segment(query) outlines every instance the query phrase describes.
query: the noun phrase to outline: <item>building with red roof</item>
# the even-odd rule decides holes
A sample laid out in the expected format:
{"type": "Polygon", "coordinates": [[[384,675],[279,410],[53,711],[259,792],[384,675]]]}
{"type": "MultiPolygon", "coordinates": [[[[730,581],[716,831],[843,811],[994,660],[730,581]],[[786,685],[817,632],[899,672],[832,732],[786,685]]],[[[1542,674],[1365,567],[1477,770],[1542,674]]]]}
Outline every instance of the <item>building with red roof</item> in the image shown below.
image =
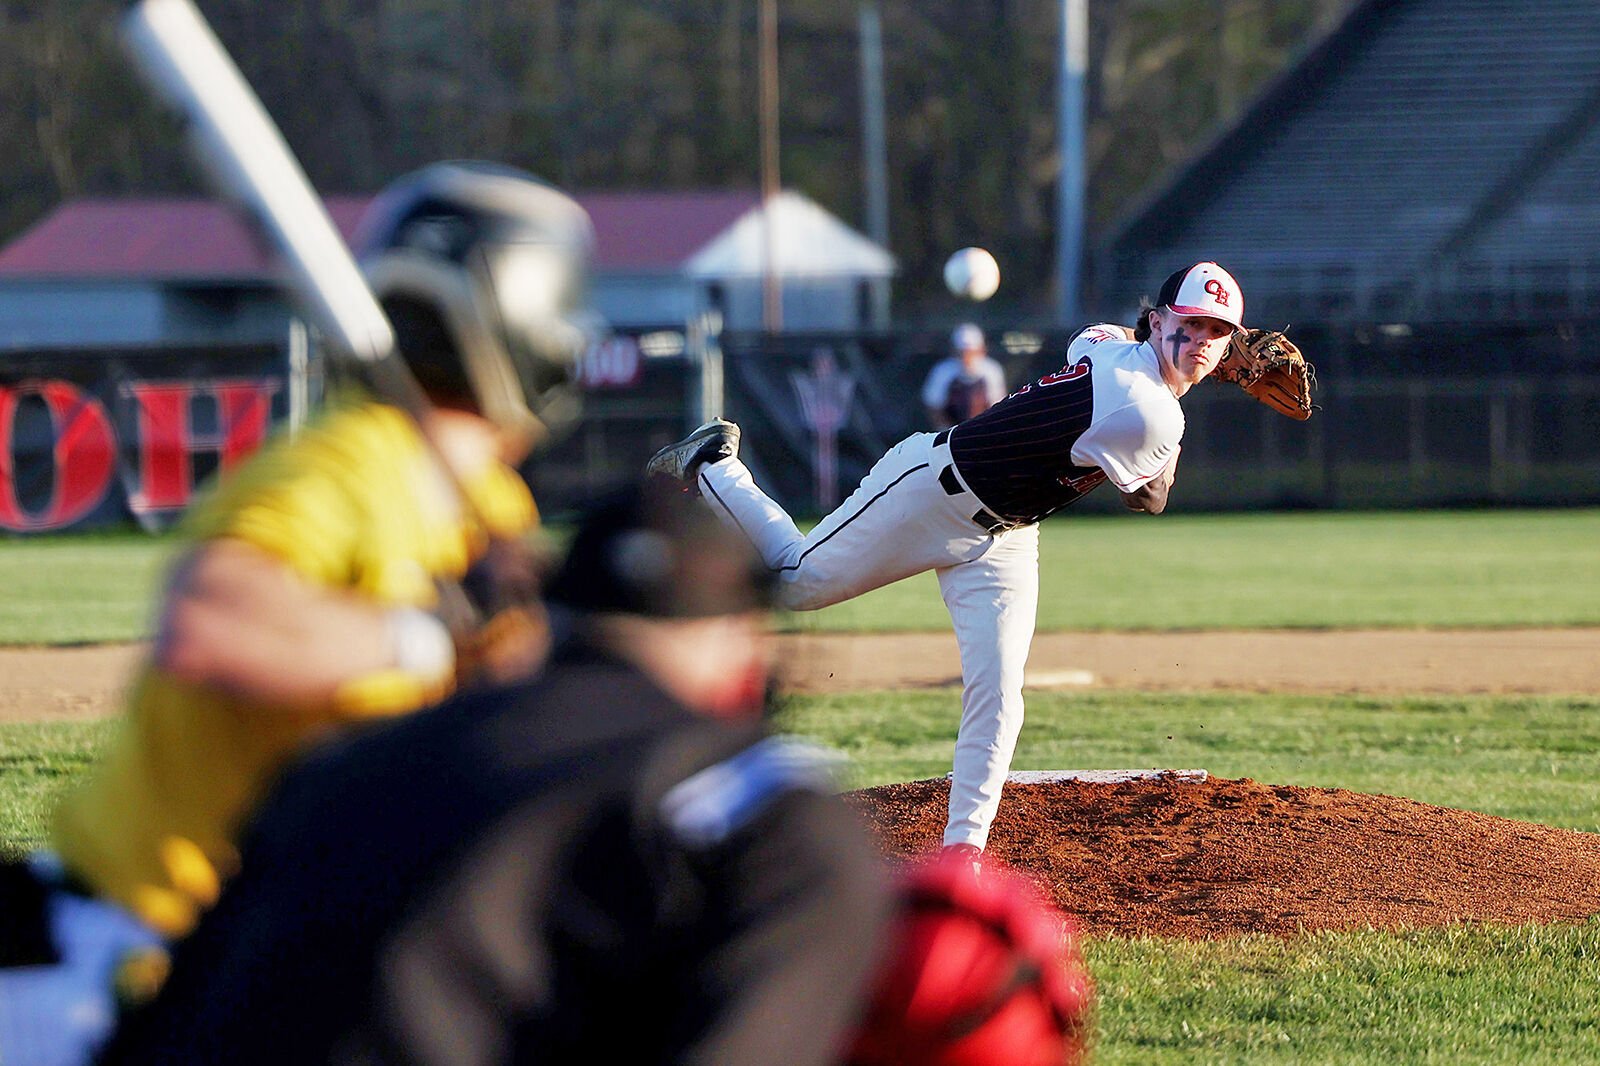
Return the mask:
{"type": "MultiPolygon", "coordinates": [[[[277,290],[275,263],[234,213],[210,199],[88,198],[65,202],[0,250],[0,348],[130,346],[256,342],[283,334],[289,319],[277,290]]],[[[729,329],[760,329],[766,233],[760,196],[753,191],[607,192],[578,195],[595,224],[597,247],[591,297],[597,311],[617,327],[680,326],[703,311],[717,310],[729,329]]],[[[799,193],[783,192],[773,204],[774,268],[783,282],[785,327],[792,329],[854,329],[876,324],[874,293],[887,284],[895,269],[891,255],[799,193]]],[[[331,196],[325,201],[333,222],[348,240],[354,233],[371,196],[331,196]]]]}

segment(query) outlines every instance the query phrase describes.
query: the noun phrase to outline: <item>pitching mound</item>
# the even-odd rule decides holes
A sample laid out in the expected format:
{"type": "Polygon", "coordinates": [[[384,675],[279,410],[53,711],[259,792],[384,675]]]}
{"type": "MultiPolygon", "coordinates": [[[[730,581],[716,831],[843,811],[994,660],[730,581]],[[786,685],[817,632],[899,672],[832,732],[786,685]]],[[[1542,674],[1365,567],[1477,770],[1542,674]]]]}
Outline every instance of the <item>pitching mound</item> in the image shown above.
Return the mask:
{"type": "MultiPolygon", "coordinates": [[[[1311,930],[1394,929],[1468,921],[1507,923],[1578,921],[1600,912],[1600,836],[1376,795],[1213,778],[1198,783],[1163,779],[1123,784],[1008,784],[989,844],[989,853],[1036,878],[1088,933],[1212,938],[1251,933],[1282,935],[1311,930]]],[[[847,793],[847,800],[867,816],[890,856],[921,855],[939,846],[946,815],[948,782],[932,779],[847,793]]]]}

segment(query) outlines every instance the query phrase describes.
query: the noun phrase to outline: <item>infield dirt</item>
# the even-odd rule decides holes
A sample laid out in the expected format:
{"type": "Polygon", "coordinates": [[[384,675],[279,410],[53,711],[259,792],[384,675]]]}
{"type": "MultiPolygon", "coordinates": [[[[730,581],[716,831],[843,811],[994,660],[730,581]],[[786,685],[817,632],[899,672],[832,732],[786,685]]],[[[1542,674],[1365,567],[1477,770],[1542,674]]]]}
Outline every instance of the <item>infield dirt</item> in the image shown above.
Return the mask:
{"type": "MultiPolygon", "coordinates": [[[[1600,693],[1600,629],[1471,630],[1212,631],[1167,633],[1041,633],[1035,639],[1028,663],[1032,687],[1080,686],[1124,689],[1414,693],[1600,693]]],[[[948,632],[905,634],[785,634],[781,639],[785,683],[798,692],[823,692],[959,685],[961,667],[953,635],[948,632]]],[[[112,715],[142,650],[141,644],[0,649],[0,721],[28,721],[112,715]]]]}
{"type": "MultiPolygon", "coordinates": [[[[1315,630],[1292,630],[1131,633],[1040,633],[1033,642],[1028,663],[1029,684],[1034,687],[1088,684],[1115,689],[1405,693],[1600,693],[1600,629],[1315,630]]],[[[846,691],[960,684],[959,659],[953,634],[942,632],[888,635],[793,634],[785,638],[785,657],[792,686],[799,691],[846,691]]]]}

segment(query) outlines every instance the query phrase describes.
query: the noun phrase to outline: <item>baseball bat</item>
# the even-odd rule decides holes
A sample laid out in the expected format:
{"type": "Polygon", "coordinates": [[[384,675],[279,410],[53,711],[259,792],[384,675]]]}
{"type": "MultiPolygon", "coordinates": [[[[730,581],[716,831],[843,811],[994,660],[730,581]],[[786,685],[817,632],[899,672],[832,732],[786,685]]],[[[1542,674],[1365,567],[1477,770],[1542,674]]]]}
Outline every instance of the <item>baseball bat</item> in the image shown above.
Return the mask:
{"type": "Polygon", "coordinates": [[[394,331],[341,236],[270,116],[192,0],[135,0],[124,13],[120,28],[123,45],[142,78],[179,118],[193,154],[215,188],[236,207],[282,261],[290,294],[298,309],[339,356],[355,360],[382,397],[417,416],[427,410],[427,401],[397,355],[394,331]]]}
{"type": "MultiPolygon", "coordinates": [[[[294,303],[338,356],[351,360],[381,400],[410,414],[427,446],[436,454],[463,510],[483,521],[470,495],[462,489],[450,464],[443,459],[423,417],[432,406],[397,351],[394,330],[353,257],[277,127],[192,0],[134,0],[121,18],[121,40],[138,73],[180,119],[193,154],[218,191],[242,212],[256,234],[275,251],[287,270],[287,284],[294,303]]],[[[474,613],[460,587],[444,582],[445,611],[464,627],[474,613]]]]}

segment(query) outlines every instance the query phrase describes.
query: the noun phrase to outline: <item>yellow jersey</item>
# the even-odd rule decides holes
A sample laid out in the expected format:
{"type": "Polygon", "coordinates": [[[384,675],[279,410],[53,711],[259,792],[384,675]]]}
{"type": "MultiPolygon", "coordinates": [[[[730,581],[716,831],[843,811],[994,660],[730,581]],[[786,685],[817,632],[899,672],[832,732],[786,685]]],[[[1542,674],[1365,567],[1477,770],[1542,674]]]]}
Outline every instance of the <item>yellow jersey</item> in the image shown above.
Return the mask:
{"type": "MultiPolygon", "coordinates": [[[[302,748],[344,721],[409,712],[443,697],[452,679],[430,681],[394,669],[346,684],[331,704],[312,713],[261,704],[179,681],[148,663],[132,685],[126,717],[102,764],[57,808],[53,841],[69,871],[95,893],[114,900],[169,937],[185,935],[237,865],[236,835],[282,766],[302,748]]],[[[381,605],[432,607],[437,600],[436,578],[460,578],[493,537],[519,537],[537,523],[533,499],[515,472],[497,462],[461,487],[474,505],[469,516],[415,425],[398,409],[368,401],[331,407],[319,422],[293,439],[278,438],[222,480],[185,518],[186,533],[196,541],[235,538],[276,556],[313,584],[356,592],[381,605]]]]}

